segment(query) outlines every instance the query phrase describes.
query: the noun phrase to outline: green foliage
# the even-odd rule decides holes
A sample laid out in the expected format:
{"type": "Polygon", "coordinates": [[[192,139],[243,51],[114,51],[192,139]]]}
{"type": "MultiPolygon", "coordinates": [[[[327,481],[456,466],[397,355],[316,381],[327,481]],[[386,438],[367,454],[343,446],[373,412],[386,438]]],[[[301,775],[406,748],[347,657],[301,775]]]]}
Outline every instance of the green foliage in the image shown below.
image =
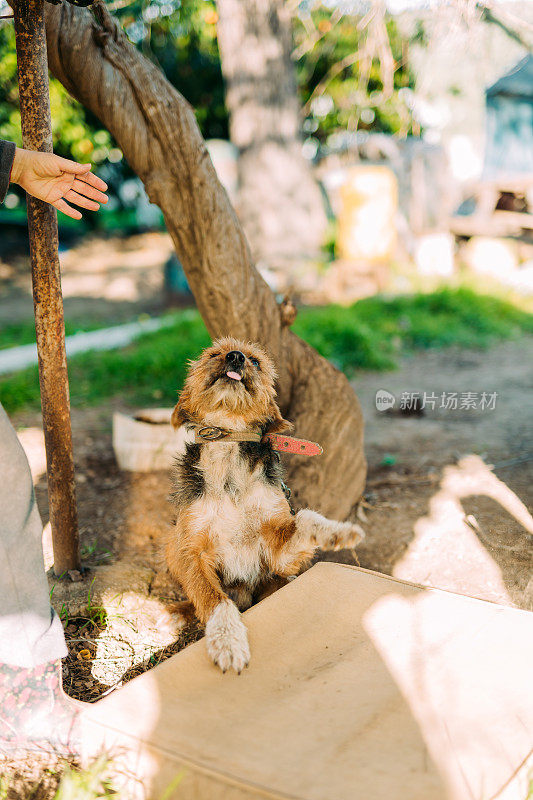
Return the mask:
{"type": "Polygon", "coordinates": [[[457,345],[464,347],[485,348],[497,340],[516,338],[524,333],[533,334],[533,316],[510,303],[491,295],[478,294],[470,289],[461,287],[456,289],[446,288],[427,294],[406,295],[388,300],[374,297],[363,300],[355,306],[362,321],[367,321],[370,325],[376,316],[383,320],[382,333],[388,341],[398,336],[404,349],[409,350],[457,345]]]}
{"type": "Polygon", "coordinates": [[[126,796],[115,788],[116,771],[111,760],[106,754],[102,753],[83,768],[79,766],[76,760],[63,758],[56,758],[50,753],[46,766],[44,762],[37,775],[31,763],[26,764],[18,758],[6,764],[6,773],[0,777],[0,800],[25,800],[50,798],[48,800],[103,800],[120,797],[127,800],[126,796]]]}
{"type": "Polygon", "coordinates": [[[341,370],[349,373],[357,369],[368,369],[383,370],[395,368],[391,345],[383,347],[380,339],[380,346],[376,347],[377,330],[381,322],[379,320],[375,328],[359,318],[356,305],[350,308],[331,306],[313,309],[304,309],[299,314],[292,330],[311,345],[321,354],[341,370]]]}
{"type": "MultiPolygon", "coordinates": [[[[204,137],[227,137],[227,117],[216,35],[217,16],[214,3],[207,0],[168,0],[168,2],[134,0],[117,10],[116,15],[134,44],[159,65],[171,83],[182,92],[197,111],[197,117],[204,137]]],[[[62,156],[98,165],[106,161],[117,164],[122,158],[122,154],[110,134],[95,117],[70,96],[58,80],[50,78],[50,98],[53,128],[54,150],[62,156]]],[[[9,139],[21,145],[20,117],[18,94],[14,29],[12,24],[0,25],[0,138],[9,139]]]]}
{"type": "MultiPolygon", "coordinates": [[[[50,76],[50,97],[53,144],[54,150],[58,155],[85,163],[91,162],[96,169],[108,182],[114,171],[122,180],[131,173],[125,163],[121,164],[123,156],[110,134],[92,114],[71,97],[58,80],[50,76]]],[[[14,29],[12,24],[5,24],[0,27],[0,138],[14,141],[18,146],[22,146],[22,140],[17,79],[14,29]]],[[[0,221],[9,223],[26,222],[25,207],[25,193],[18,187],[12,186],[10,191],[18,200],[18,207],[0,208],[0,221]]],[[[106,228],[106,222],[105,215],[85,214],[82,223],[76,222],[77,232],[96,227],[106,228]]],[[[60,229],[73,229],[71,220],[59,214],[60,229]]]]}
{"type": "Polygon", "coordinates": [[[15,48],[14,31],[12,25],[2,25],[0,31],[0,138],[9,139],[21,145],[20,114],[18,106],[17,67],[15,48]]]}
{"type": "Polygon", "coordinates": [[[383,34],[389,45],[392,64],[390,74],[386,73],[387,67],[382,63],[383,49],[378,46],[378,38],[371,23],[361,28],[361,19],[350,14],[340,15],[337,8],[314,4],[311,10],[303,11],[294,18],[294,37],[297,50],[303,53],[298,62],[298,79],[301,97],[307,117],[303,128],[322,142],[333,132],[362,130],[407,135],[413,132],[411,114],[406,102],[406,94],[414,85],[414,78],[405,59],[406,44],[392,18],[385,17],[383,34]],[[312,48],[313,35],[319,36],[312,48]]]}
{"type": "MultiPolygon", "coordinates": [[[[302,308],[292,329],[350,377],[358,370],[383,370],[395,368],[400,356],[425,348],[452,346],[484,348],[496,341],[533,333],[533,316],[504,301],[488,295],[479,295],[469,289],[461,288],[392,298],[374,297],[362,300],[350,307],[302,308]]],[[[172,405],[185,377],[188,360],[197,356],[211,340],[197,311],[175,313],[175,324],[144,336],[123,350],[81,354],[69,360],[71,401],[74,407],[98,403],[113,395],[121,395],[130,406],[154,404],[172,405]]],[[[39,405],[39,395],[37,367],[13,375],[0,377],[0,399],[8,412],[39,405]]]]}

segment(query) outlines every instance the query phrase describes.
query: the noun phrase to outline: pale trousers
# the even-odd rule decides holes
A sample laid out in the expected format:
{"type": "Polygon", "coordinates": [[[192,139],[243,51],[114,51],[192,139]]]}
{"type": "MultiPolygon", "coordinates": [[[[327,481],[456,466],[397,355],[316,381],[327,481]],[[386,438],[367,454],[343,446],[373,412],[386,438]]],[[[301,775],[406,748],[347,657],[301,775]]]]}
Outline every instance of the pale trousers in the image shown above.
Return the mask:
{"type": "Polygon", "coordinates": [[[0,664],[30,668],[65,657],[67,653],[62,626],[59,618],[51,608],[47,581],[44,569],[42,546],[42,525],[37,507],[30,469],[25,453],[3,408],[0,403],[0,664]]]}

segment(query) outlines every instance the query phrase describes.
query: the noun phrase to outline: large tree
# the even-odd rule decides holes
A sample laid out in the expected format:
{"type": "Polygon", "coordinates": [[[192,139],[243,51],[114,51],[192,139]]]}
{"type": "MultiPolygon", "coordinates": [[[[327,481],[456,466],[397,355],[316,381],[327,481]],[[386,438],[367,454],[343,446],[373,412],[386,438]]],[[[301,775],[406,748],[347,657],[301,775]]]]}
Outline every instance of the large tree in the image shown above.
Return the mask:
{"type": "Polygon", "coordinates": [[[289,463],[289,482],[298,505],[307,504],[328,515],[346,519],[363,492],[366,470],[363,448],[363,424],[359,403],[345,376],[289,330],[286,308],[277,304],[274,295],[253,266],[246,239],[226,193],[217,178],[190,105],[168,82],[159,69],[133,47],[121,29],[99,0],[91,12],[68,5],[47,6],[46,16],[49,64],[52,71],[70,93],[97,116],[117,140],[133,170],[140,176],[152,201],[160,206],[205,324],[213,337],[228,334],[261,342],[273,356],[279,371],[278,399],[284,415],[295,423],[297,436],[321,442],[325,454],[315,458],[292,457],[289,463]]]}
{"type": "Polygon", "coordinates": [[[238,212],[255,257],[271,265],[284,265],[319,256],[325,238],[327,222],[323,198],[308,161],[302,155],[301,116],[294,64],[290,56],[293,48],[290,9],[286,0],[216,0],[219,16],[217,31],[222,70],[226,86],[226,103],[230,117],[230,138],[239,149],[239,179],[238,212]]]}

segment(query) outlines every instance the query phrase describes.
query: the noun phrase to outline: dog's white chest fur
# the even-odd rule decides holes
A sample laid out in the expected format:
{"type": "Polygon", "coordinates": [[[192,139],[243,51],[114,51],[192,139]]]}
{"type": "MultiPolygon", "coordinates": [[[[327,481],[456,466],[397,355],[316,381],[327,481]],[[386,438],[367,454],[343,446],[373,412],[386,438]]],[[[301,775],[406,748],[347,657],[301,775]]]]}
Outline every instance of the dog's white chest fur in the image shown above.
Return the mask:
{"type": "Polygon", "coordinates": [[[259,533],[262,521],[280,504],[279,491],[265,483],[262,478],[260,468],[251,472],[247,461],[241,457],[237,443],[217,443],[203,445],[198,467],[202,472],[205,484],[204,496],[195,504],[194,517],[197,525],[210,532],[210,536],[215,540],[221,566],[226,582],[243,581],[254,583],[259,576],[261,569],[261,541],[259,533]]]}

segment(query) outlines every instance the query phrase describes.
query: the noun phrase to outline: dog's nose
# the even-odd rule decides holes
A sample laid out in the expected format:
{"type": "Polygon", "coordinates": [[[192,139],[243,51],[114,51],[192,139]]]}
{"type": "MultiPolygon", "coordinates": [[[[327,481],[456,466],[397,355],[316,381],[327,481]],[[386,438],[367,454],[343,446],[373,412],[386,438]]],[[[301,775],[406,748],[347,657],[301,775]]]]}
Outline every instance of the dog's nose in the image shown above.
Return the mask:
{"type": "Polygon", "coordinates": [[[245,362],[245,357],[243,353],[239,351],[230,351],[226,356],[226,362],[231,365],[238,367],[242,367],[245,362]]]}

